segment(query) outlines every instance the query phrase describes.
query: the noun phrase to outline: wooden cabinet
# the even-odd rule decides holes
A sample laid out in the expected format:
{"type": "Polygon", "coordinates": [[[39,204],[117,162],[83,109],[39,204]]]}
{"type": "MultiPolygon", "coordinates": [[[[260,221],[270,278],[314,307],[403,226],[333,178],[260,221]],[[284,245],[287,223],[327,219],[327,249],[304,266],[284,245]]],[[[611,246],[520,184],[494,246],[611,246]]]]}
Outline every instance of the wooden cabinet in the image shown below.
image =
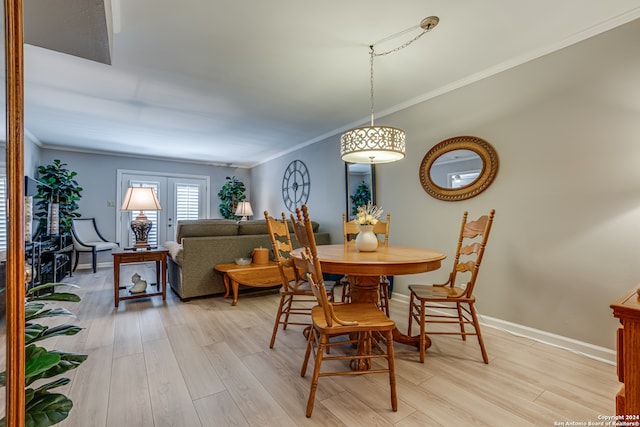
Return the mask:
{"type": "Polygon", "coordinates": [[[617,372],[619,381],[623,383],[616,397],[616,414],[620,416],[640,414],[640,300],[636,288],[634,288],[611,305],[614,316],[620,320],[620,325],[617,331],[617,372]]]}

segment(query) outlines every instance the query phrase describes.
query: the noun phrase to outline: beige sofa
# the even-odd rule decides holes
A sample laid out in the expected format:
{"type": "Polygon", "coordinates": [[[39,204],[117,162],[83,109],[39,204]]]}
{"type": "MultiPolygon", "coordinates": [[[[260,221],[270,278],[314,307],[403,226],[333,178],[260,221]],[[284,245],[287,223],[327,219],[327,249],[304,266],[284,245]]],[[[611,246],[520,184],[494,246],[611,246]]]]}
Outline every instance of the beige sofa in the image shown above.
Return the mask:
{"type": "MultiPolygon", "coordinates": [[[[222,274],[213,270],[216,264],[233,263],[236,258],[243,257],[250,257],[254,248],[262,247],[272,249],[265,220],[252,220],[240,222],[221,219],[204,219],[200,220],[179,221],[176,230],[176,241],[168,241],[163,244],[169,250],[168,265],[168,279],[173,290],[182,300],[203,296],[224,293],[225,289],[222,274]]],[[[317,244],[330,244],[329,233],[318,233],[318,223],[313,223],[317,244]]],[[[293,231],[291,235],[293,243],[297,247],[293,231]]],[[[270,259],[274,258],[270,250],[270,259]]]]}

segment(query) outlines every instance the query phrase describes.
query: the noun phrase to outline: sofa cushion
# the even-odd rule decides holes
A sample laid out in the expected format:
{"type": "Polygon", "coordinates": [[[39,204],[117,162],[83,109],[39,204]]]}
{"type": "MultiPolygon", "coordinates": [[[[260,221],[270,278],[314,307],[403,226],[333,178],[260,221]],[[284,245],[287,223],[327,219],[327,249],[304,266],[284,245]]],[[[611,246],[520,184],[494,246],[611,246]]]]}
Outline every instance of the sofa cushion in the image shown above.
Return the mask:
{"type": "MultiPolygon", "coordinates": [[[[240,221],[239,224],[238,235],[257,235],[268,234],[268,229],[266,224],[266,220],[248,220],[246,221],[240,221]]],[[[312,221],[312,226],[314,233],[317,233],[319,228],[319,223],[312,221]]],[[[290,233],[294,232],[292,224],[289,217],[287,217],[288,224],[290,233]]],[[[281,220],[281,216],[274,218],[279,221],[281,220]]]]}
{"type": "Polygon", "coordinates": [[[268,228],[267,230],[266,220],[248,220],[246,221],[240,221],[238,231],[238,235],[259,235],[268,234],[268,228]]]}
{"type": "Polygon", "coordinates": [[[188,237],[228,236],[234,235],[238,235],[238,224],[235,220],[217,219],[200,219],[198,220],[183,220],[178,222],[177,229],[177,236],[176,241],[181,242],[183,238],[188,237]]]}

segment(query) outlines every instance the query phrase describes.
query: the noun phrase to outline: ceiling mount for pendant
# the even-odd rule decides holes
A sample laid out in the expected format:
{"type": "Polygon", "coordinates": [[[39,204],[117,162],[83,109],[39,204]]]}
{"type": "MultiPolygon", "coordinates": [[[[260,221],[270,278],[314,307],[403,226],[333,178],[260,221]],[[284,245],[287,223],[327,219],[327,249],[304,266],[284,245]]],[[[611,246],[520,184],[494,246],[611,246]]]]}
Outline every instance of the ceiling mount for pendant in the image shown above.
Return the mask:
{"type": "Polygon", "coordinates": [[[421,21],[420,26],[424,31],[429,31],[436,27],[437,26],[439,22],[439,18],[436,16],[431,16],[426,18],[425,18],[421,21]]]}

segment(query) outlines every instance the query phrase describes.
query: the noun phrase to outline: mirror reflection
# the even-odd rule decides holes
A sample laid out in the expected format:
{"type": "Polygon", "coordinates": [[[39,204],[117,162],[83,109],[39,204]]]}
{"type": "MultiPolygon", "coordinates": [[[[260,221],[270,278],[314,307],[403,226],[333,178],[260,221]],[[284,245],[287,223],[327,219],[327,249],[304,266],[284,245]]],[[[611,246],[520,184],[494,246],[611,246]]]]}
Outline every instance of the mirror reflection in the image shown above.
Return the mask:
{"type": "MultiPolygon", "coordinates": [[[[1,91],[3,100],[2,109],[2,113],[0,137],[0,335],[3,339],[2,349],[0,349],[0,363],[3,365],[0,371],[4,371],[9,368],[6,360],[6,275],[7,268],[6,264],[7,252],[7,216],[6,203],[8,195],[7,190],[6,163],[6,99],[6,76],[4,77],[5,83],[1,91]]],[[[0,398],[3,402],[0,406],[0,417],[6,417],[6,386],[0,389],[0,398]]],[[[1,55],[0,65],[6,74],[6,65],[5,54],[1,55]]],[[[4,35],[2,41],[2,49],[5,53],[4,35]]],[[[4,2],[0,7],[4,15],[4,2]]]]}
{"type": "Polygon", "coordinates": [[[346,201],[346,207],[345,212],[350,220],[356,216],[357,207],[370,201],[375,204],[376,203],[375,192],[375,165],[365,164],[345,163],[346,201]]]}
{"type": "Polygon", "coordinates": [[[482,160],[478,154],[472,150],[461,149],[449,151],[438,156],[431,166],[429,173],[432,181],[441,188],[462,188],[473,183],[479,176],[483,168],[483,164],[482,160]]]}
{"type": "Polygon", "coordinates": [[[444,140],[432,147],[423,158],[419,172],[420,181],[425,191],[434,198],[445,201],[456,201],[465,200],[476,196],[485,190],[493,181],[498,171],[499,161],[495,149],[484,139],[472,136],[459,136],[444,140]]]}

